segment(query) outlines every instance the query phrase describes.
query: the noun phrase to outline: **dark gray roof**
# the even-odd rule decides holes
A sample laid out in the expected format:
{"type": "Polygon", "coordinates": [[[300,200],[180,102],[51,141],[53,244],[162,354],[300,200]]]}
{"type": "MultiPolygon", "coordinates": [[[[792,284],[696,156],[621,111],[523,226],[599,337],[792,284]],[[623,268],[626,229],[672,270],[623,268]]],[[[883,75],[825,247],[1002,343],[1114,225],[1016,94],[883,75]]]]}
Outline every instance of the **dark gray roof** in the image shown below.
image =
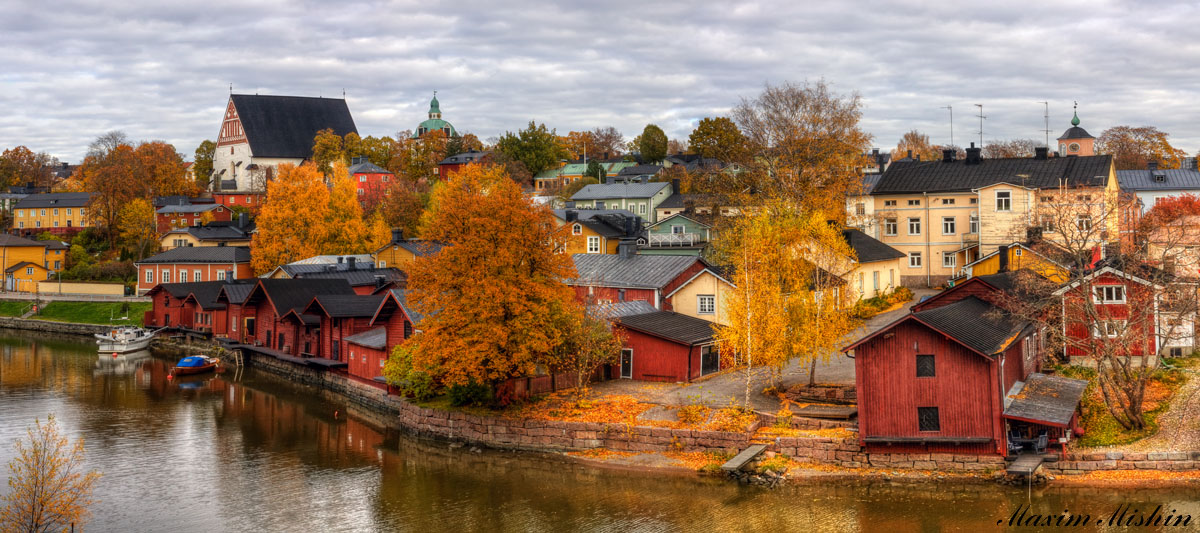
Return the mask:
{"type": "Polygon", "coordinates": [[[244,302],[250,293],[257,285],[257,279],[247,279],[245,280],[227,280],[224,286],[222,287],[218,296],[224,295],[224,299],[233,304],[240,304],[244,302]]]}
{"type": "Polygon", "coordinates": [[[37,242],[44,244],[48,250],[52,250],[59,249],[65,250],[70,248],[70,245],[64,242],[55,240],[46,240],[37,242]]]}
{"type": "Polygon", "coordinates": [[[357,174],[391,174],[391,172],[368,161],[364,161],[353,165],[348,168],[348,172],[352,175],[357,174]]]}
{"type": "Polygon", "coordinates": [[[333,294],[317,295],[314,302],[307,307],[308,312],[317,312],[317,305],[329,316],[335,318],[364,317],[372,317],[375,313],[383,299],[383,295],[333,294]]]}
{"type": "Polygon", "coordinates": [[[0,247],[33,246],[45,246],[50,241],[37,241],[14,235],[4,233],[0,233],[0,247]]]}
{"type": "Polygon", "coordinates": [[[646,301],[642,300],[631,301],[599,304],[596,307],[596,311],[599,315],[609,319],[613,319],[621,317],[657,312],[658,311],[653,305],[646,301]]]}
{"type": "Polygon", "coordinates": [[[627,288],[662,288],[699,260],[693,256],[673,256],[637,255],[630,257],[608,254],[574,254],[573,259],[577,272],[577,277],[569,281],[569,284],[578,285],[627,288]]]}
{"type": "Polygon", "coordinates": [[[664,188],[669,188],[672,184],[663,182],[652,182],[650,183],[631,183],[597,184],[588,185],[572,196],[572,200],[608,199],[619,198],[650,198],[664,188]]]}
{"type": "Polygon", "coordinates": [[[912,313],[913,317],[979,352],[989,356],[1004,350],[1028,324],[1005,315],[1002,319],[992,316],[997,308],[973,295],[948,305],[928,310],[912,313]]]}
{"type": "Polygon", "coordinates": [[[865,263],[899,258],[905,256],[905,254],[857,229],[850,228],[842,231],[843,237],[854,251],[859,263],[865,263]]]}
{"type": "Polygon", "coordinates": [[[624,327],[688,345],[706,344],[712,341],[714,337],[713,323],[708,321],[669,311],[657,311],[653,312],[621,317],[617,321],[624,327]]]}
{"type": "MultiPolygon", "coordinates": [[[[232,240],[247,239],[251,238],[251,233],[255,228],[253,221],[243,228],[237,227],[234,222],[212,222],[208,224],[200,226],[190,226],[180,229],[201,241],[209,241],[232,240]]],[[[179,230],[171,230],[174,232],[179,230]]]]}
{"type": "Polygon", "coordinates": [[[1067,427],[1087,387],[1087,381],[1035,373],[1029,375],[1024,383],[1017,382],[1005,397],[1006,406],[1003,412],[1003,416],[1046,423],[1060,427],[1067,427]]]}
{"type": "Polygon", "coordinates": [[[409,291],[402,289],[393,289],[389,292],[394,296],[411,320],[414,326],[420,323],[424,317],[421,313],[416,312],[407,300],[409,293],[409,291]]]}
{"type": "Polygon", "coordinates": [[[647,164],[641,164],[623,168],[618,174],[620,176],[629,176],[654,175],[662,171],[664,167],[659,165],[647,164]]]}
{"type": "Polygon", "coordinates": [[[23,261],[5,269],[5,272],[12,273],[24,268],[29,267],[34,267],[42,269],[46,269],[46,267],[41,264],[39,264],[27,261],[23,261]]]}
{"type": "Polygon", "coordinates": [[[1117,170],[1117,178],[1121,189],[1128,191],[1157,190],[1189,190],[1200,189],[1200,172],[1189,169],[1167,169],[1163,170],[1117,170]],[[1162,181],[1157,180],[1156,176],[1162,176],[1162,181]]]}
{"type": "Polygon", "coordinates": [[[420,257],[434,254],[440,251],[445,245],[441,243],[432,241],[414,239],[404,240],[404,241],[391,243],[391,245],[397,245],[412,253],[416,256],[420,257]]]}
{"type": "Polygon", "coordinates": [[[88,192],[73,192],[71,193],[54,193],[32,194],[23,198],[12,207],[15,209],[36,208],[59,207],[84,207],[90,202],[91,198],[94,193],[88,192]]]}
{"type": "Polygon", "coordinates": [[[693,206],[706,207],[712,207],[716,200],[710,195],[691,193],[674,193],[658,205],[657,208],[686,208],[690,202],[693,206]]]}
{"type": "Polygon", "coordinates": [[[902,160],[893,162],[884,173],[872,191],[874,195],[931,192],[967,191],[1000,183],[1008,183],[1034,188],[1057,188],[1062,183],[1069,187],[1103,187],[1107,182],[1112,164],[1112,157],[1108,155],[1074,157],[1055,157],[1042,160],[1027,158],[984,159],[977,164],[967,164],[965,159],[951,162],[902,160]]]}
{"type": "Polygon", "coordinates": [[[447,157],[440,162],[439,165],[458,164],[465,164],[477,161],[490,154],[490,151],[469,150],[469,151],[447,157]]]}
{"type": "Polygon", "coordinates": [[[203,310],[220,309],[224,305],[217,303],[217,297],[227,282],[223,281],[195,282],[187,283],[178,285],[189,285],[189,294],[192,294],[203,310]]]}
{"type": "Polygon", "coordinates": [[[340,137],[357,130],[345,99],[235,94],[230,97],[233,102],[254,157],[308,158],[312,156],[314,138],[318,131],[329,128],[340,137]]]}
{"type": "Polygon", "coordinates": [[[211,198],[190,197],[185,195],[169,195],[154,198],[154,207],[159,208],[169,205],[204,204],[214,204],[215,200],[211,198]]]}
{"type": "Polygon", "coordinates": [[[883,173],[869,173],[864,175],[862,180],[863,194],[870,194],[878,183],[883,173]]]}
{"type": "Polygon", "coordinates": [[[381,327],[375,329],[353,335],[348,336],[343,339],[348,342],[375,349],[382,350],[386,348],[386,328],[381,327]]]}
{"type": "Polygon", "coordinates": [[[182,247],[173,249],[142,260],[136,263],[140,264],[161,263],[245,263],[250,261],[250,247],[212,246],[205,247],[182,247]]]}
{"type": "Polygon", "coordinates": [[[229,209],[219,204],[211,203],[203,204],[167,205],[160,208],[155,212],[160,214],[179,213],[200,213],[209,211],[224,210],[229,209]]]}
{"type": "Polygon", "coordinates": [[[408,280],[406,274],[398,269],[390,268],[377,268],[329,271],[299,272],[292,275],[296,278],[321,279],[344,279],[352,286],[356,287],[376,284],[377,277],[382,277],[384,282],[400,282],[408,280]]]}
{"type": "Polygon", "coordinates": [[[1065,131],[1057,140],[1084,139],[1090,139],[1094,138],[1084,128],[1077,126],[1073,126],[1065,131]]]}
{"type": "Polygon", "coordinates": [[[265,293],[275,307],[277,316],[281,316],[293,310],[298,313],[302,313],[315,296],[322,295],[356,295],[350,285],[343,280],[337,279],[259,279],[255,289],[247,297],[246,301],[257,300],[256,294],[265,293]]]}

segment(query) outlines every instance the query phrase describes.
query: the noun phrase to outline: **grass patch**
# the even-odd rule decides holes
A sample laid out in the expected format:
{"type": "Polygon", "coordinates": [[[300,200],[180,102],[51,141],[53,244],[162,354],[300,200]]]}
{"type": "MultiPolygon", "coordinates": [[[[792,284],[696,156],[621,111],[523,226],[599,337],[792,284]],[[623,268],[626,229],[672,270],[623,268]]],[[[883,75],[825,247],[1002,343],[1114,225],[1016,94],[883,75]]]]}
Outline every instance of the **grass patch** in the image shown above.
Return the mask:
{"type": "Polygon", "coordinates": [[[0,316],[16,317],[21,315],[29,309],[32,302],[19,300],[17,301],[0,301],[0,316]]]}
{"type": "Polygon", "coordinates": [[[1076,366],[1060,367],[1058,374],[1065,377],[1087,380],[1089,384],[1081,400],[1082,426],[1086,434],[1077,440],[1080,447],[1114,446],[1131,443],[1156,434],[1159,430],[1159,417],[1168,410],[1171,401],[1178,390],[1188,379],[1184,371],[1174,368],[1163,368],[1147,383],[1143,406],[1143,415],[1147,426],[1140,430],[1128,430],[1119,424],[1108,410],[1096,380],[1096,370],[1089,368],[1076,366]]]}
{"type": "Polygon", "coordinates": [[[110,325],[141,325],[144,313],[152,308],[152,302],[76,302],[56,301],[50,303],[40,310],[39,314],[32,317],[43,320],[78,323],[110,325]],[[126,320],[119,319],[127,316],[126,320]]]}

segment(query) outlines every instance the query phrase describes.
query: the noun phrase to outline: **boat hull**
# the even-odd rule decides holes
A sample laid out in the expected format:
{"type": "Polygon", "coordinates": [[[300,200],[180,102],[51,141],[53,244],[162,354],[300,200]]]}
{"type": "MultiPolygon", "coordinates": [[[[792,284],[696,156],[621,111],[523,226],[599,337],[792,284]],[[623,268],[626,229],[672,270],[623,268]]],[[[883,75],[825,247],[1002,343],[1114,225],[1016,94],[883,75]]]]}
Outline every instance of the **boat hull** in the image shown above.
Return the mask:
{"type": "Polygon", "coordinates": [[[217,365],[216,361],[201,366],[193,367],[182,367],[178,366],[174,367],[173,372],[176,375],[188,375],[199,374],[214,371],[217,365]]]}
{"type": "Polygon", "coordinates": [[[147,337],[142,339],[125,342],[120,342],[102,339],[98,340],[99,352],[106,353],[126,353],[146,349],[152,341],[152,337],[147,337]]]}

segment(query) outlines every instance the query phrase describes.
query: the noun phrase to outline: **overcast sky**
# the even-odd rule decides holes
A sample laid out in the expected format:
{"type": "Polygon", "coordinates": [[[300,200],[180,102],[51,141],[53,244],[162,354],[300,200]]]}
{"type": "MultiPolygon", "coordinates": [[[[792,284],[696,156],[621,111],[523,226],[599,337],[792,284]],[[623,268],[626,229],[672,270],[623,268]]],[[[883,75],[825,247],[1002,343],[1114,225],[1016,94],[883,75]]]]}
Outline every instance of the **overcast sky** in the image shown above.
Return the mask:
{"type": "Polygon", "coordinates": [[[949,105],[954,107],[954,141],[961,146],[979,138],[976,103],[984,105],[984,138],[1045,138],[1042,101],[1049,101],[1051,139],[1069,127],[1072,101],[1078,100],[1082,125],[1095,136],[1114,124],[1152,125],[1170,133],[1175,146],[1193,155],[1200,146],[1196,104],[1200,99],[1200,2],[989,2],[987,7],[965,7],[966,2],[845,2],[785,1],[772,3],[615,1],[544,4],[533,2],[266,2],[216,0],[166,7],[162,1],[45,2],[5,0],[0,26],[0,148],[22,145],[77,163],[91,140],[107,130],[122,129],[133,140],[166,140],[189,158],[200,140],[216,138],[231,82],[238,93],[340,97],[343,89],[360,134],[382,136],[413,128],[424,118],[432,91],[437,90],[445,120],[484,139],[523,127],[531,119],[565,132],[612,124],[631,139],[648,123],[660,124],[671,138],[685,138],[701,117],[721,115],[768,83],[824,79],[840,92],[859,92],[865,103],[863,125],[883,150],[892,149],[902,133],[915,127],[941,143],[950,141],[949,105]]]}

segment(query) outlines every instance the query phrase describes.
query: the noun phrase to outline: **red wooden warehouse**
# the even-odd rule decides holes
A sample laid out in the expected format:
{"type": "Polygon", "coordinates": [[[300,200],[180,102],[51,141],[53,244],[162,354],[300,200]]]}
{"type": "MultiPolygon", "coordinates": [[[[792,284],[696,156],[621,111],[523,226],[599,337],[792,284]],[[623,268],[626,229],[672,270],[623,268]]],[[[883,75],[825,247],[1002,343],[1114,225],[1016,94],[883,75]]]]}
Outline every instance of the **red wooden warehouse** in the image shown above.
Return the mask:
{"type": "Polygon", "coordinates": [[[609,377],[651,381],[686,382],[720,370],[719,354],[714,337],[713,323],[700,319],[669,311],[656,311],[620,317],[615,320],[615,327],[623,337],[625,347],[622,351],[619,363],[611,367],[609,377]]]}

